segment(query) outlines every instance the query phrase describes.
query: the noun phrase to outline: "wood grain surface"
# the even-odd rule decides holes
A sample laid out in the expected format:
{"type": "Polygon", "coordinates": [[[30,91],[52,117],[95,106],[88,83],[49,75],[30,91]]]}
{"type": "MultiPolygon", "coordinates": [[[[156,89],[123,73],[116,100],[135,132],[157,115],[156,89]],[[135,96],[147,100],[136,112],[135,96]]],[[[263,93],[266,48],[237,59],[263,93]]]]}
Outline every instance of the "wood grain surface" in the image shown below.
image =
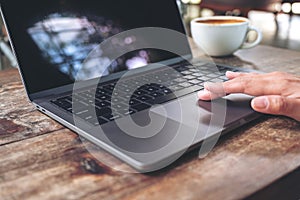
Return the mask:
{"type": "MultiPolygon", "coordinates": [[[[13,69],[0,72],[0,199],[6,200],[25,199],[49,200],[68,199],[142,199],[241,199],[257,191],[300,166],[300,123],[285,117],[265,116],[234,131],[221,138],[217,145],[209,155],[203,159],[198,158],[198,150],[187,153],[174,163],[166,168],[152,173],[144,174],[120,172],[109,167],[97,159],[98,157],[110,159],[118,165],[126,165],[107,153],[36,110],[28,101],[17,70],[13,69]]],[[[231,57],[214,59],[216,62],[268,72],[277,70],[300,74],[300,52],[291,51],[264,46],[259,46],[249,50],[241,50],[231,57]]],[[[195,56],[201,56],[200,53],[195,52],[195,56]]]]}

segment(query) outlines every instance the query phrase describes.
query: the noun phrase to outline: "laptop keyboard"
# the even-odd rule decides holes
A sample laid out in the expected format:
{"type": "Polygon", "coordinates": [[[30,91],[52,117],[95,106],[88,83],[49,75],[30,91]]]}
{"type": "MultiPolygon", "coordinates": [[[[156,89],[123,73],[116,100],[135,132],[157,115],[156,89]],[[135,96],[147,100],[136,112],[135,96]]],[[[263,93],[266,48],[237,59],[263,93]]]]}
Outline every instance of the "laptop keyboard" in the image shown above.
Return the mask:
{"type": "Polygon", "coordinates": [[[169,68],[129,79],[118,81],[117,90],[115,89],[117,82],[110,83],[103,85],[99,85],[95,88],[84,90],[79,92],[75,92],[71,95],[64,96],[50,101],[54,104],[65,110],[94,125],[100,125],[105,123],[149,108],[155,104],[160,104],[196,91],[203,90],[203,82],[222,82],[227,80],[225,73],[227,70],[236,71],[232,69],[222,66],[217,66],[210,64],[202,64],[198,66],[185,66],[180,65],[174,68],[169,68]],[[72,107],[72,100],[76,106],[72,107]],[[133,92],[132,93],[133,88],[138,88],[133,92]]]}

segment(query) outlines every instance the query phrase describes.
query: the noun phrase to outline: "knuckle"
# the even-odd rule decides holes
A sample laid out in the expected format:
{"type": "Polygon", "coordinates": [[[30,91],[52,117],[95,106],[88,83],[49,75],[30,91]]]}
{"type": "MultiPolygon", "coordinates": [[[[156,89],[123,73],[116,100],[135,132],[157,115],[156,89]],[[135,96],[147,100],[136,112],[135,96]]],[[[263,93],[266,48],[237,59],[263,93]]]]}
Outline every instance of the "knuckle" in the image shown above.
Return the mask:
{"type": "Polygon", "coordinates": [[[275,77],[272,78],[276,78],[277,80],[281,80],[280,81],[285,83],[289,83],[291,78],[291,75],[285,72],[284,72],[276,71],[278,72],[273,72],[275,73],[275,77]]]}
{"type": "Polygon", "coordinates": [[[272,74],[270,78],[271,83],[274,83],[274,88],[276,84],[276,88],[278,88],[278,93],[282,93],[288,88],[289,88],[291,81],[291,75],[285,72],[275,71],[277,72],[270,73],[272,74]],[[275,84],[274,82],[275,78],[277,80],[275,84]]]}
{"type": "Polygon", "coordinates": [[[281,98],[282,97],[278,98],[274,98],[273,100],[272,107],[271,109],[273,113],[282,114],[288,113],[288,106],[287,102],[285,98],[281,98]]]}
{"type": "Polygon", "coordinates": [[[281,78],[286,76],[287,74],[287,73],[279,71],[274,71],[276,72],[272,72],[271,75],[277,77],[281,77],[281,78]]]}
{"type": "Polygon", "coordinates": [[[249,84],[249,82],[248,78],[244,77],[239,77],[238,80],[241,88],[241,92],[245,93],[247,88],[248,88],[249,84]]]}
{"type": "Polygon", "coordinates": [[[277,86],[278,88],[278,93],[282,94],[288,87],[289,89],[289,84],[290,84],[289,80],[285,79],[283,79],[279,82],[281,83],[277,86]]]}

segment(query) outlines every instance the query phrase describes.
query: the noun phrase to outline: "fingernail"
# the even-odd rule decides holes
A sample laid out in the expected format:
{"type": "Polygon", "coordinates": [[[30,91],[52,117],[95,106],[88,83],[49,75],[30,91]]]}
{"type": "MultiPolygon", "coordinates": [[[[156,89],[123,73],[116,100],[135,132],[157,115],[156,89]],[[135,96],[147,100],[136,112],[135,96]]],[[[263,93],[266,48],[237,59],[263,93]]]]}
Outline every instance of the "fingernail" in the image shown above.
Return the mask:
{"type": "Polygon", "coordinates": [[[197,95],[198,93],[198,98],[204,100],[206,100],[210,98],[210,95],[209,90],[208,92],[205,88],[204,90],[198,92],[197,95]]]}
{"type": "Polygon", "coordinates": [[[226,75],[235,75],[236,73],[232,71],[226,71],[226,75]]]}
{"type": "Polygon", "coordinates": [[[263,97],[258,97],[254,99],[253,102],[255,108],[262,109],[266,108],[268,106],[268,102],[267,98],[263,97]]]}
{"type": "Polygon", "coordinates": [[[198,92],[198,96],[201,96],[207,94],[209,92],[205,89],[203,90],[202,90],[198,92]]]}
{"type": "Polygon", "coordinates": [[[237,77],[240,73],[235,72],[231,71],[227,71],[226,73],[226,77],[228,77],[230,79],[237,77]]]}

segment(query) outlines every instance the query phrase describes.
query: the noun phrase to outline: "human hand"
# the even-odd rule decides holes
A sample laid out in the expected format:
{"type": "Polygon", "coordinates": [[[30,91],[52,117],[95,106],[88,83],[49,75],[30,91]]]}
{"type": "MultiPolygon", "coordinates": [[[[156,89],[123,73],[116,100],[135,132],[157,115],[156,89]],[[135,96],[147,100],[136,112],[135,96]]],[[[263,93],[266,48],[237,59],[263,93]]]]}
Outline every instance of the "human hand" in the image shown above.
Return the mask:
{"type": "Polygon", "coordinates": [[[217,98],[224,96],[228,94],[237,93],[242,93],[247,94],[252,96],[256,96],[251,103],[252,108],[258,112],[269,114],[280,115],[284,115],[293,118],[298,121],[300,121],[300,77],[290,74],[282,72],[274,72],[266,74],[248,73],[244,73],[232,72],[228,71],[226,75],[229,80],[223,83],[205,83],[204,90],[199,92],[198,95],[199,99],[204,100],[209,100],[217,98]]]}

